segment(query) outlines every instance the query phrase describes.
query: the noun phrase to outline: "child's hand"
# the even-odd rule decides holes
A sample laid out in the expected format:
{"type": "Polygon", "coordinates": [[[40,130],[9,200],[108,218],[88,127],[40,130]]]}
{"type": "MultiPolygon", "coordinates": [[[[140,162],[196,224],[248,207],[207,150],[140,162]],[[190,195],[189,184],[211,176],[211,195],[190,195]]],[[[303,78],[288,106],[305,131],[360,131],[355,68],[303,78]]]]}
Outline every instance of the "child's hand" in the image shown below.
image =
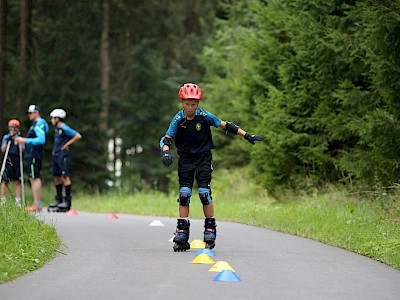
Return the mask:
{"type": "Polygon", "coordinates": [[[169,150],[165,150],[164,152],[163,150],[163,156],[162,161],[164,165],[168,167],[169,166],[173,163],[172,155],[169,150]]]}
{"type": "Polygon", "coordinates": [[[255,141],[261,141],[263,140],[261,136],[251,134],[247,133],[246,133],[244,137],[247,140],[252,144],[255,144],[255,141]]]}

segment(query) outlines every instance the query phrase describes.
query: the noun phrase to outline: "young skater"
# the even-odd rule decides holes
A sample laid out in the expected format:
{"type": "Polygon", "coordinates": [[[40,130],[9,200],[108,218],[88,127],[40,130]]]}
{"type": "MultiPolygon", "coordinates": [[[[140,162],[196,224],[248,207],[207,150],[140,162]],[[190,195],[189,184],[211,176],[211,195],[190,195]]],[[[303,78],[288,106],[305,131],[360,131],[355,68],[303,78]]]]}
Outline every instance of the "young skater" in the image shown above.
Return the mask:
{"type": "Polygon", "coordinates": [[[6,194],[8,183],[12,181],[15,183],[15,200],[17,205],[21,207],[21,168],[20,151],[23,151],[23,147],[18,144],[15,140],[16,136],[20,136],[20,123],[17,119],[13,119],[8,122],[9,133],[3,136],[1,148],[1,152],[4,153],[8,150],[7,157],[4,157],[5,163],[3,173],[1,180],[1,201],[3,204],[6,200],[6,194]]]}
{"type": "Polygon", "coordinates": [[[72,201],[71,188],[72,184],[69,176],[70,170],[70,161],[69,146],[81,138],[81,134],[67,125],[64,121],[66,114],[65,110],[61,109],[54,109],[50,114],[51,118],[51,122],[54,127],[55,132],[54,135],[54,145],[52,153],[53,176],[56,189],[55,202],[48,207],[48,212],[66,212],[70,209],[72,201]],[[65,189],[65,196],[62,195],[63,186],[65,189]]]}
{"type": "Polygon", "coordinates": [[[241,136],[254,145],[256,141],[263,141],[261,136],[249,134],[233,123],[221,120],[206,110],[199,108],[199,103],[202,98],[202,92],[198,85],[191,83],[186,83],[180,88],[179,93],[183,109],[174,116],[166,133],[160,140],[160,147],[163,152],[162,162],[169,167],[172,163],[172,156],[170,150],[173,139],[179,156],[178,167],[178,174],[180,187],[179,204],[179,217],[177,221],[177,227],[174,239],[174,251],[185,251],[191,248],[188,242],[190,225],[189,216],[189,208],[193,185],[195,178],[197,183],[199,197],[203,206],[203,210],[205,218],[204,229],[204,240],[206,247],[211,249],[215,246],[216,232],[216,223],[214,213],[214,207],[211,195],[212,155],[211,151],[214,147],[210,126],[219,127],[228,133],[241,136]]]}

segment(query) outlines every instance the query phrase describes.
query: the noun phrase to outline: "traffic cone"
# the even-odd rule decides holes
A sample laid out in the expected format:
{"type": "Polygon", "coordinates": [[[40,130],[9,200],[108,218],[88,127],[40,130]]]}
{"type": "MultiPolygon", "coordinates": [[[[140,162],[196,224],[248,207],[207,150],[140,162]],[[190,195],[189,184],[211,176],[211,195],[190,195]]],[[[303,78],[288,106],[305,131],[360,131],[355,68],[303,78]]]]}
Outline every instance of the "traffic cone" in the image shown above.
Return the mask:
{"type": "Polygon", "coordinates": [[[199,240],[193,240],[190,244],[191,249],[200,248],[205,248],[205,243],[203,241],[199,240]]]}
{"type": "Polygon", "coordinates": [[[230,270],[234,272],[236,271],[226,262],[224,261],[218,261],[214,266],[209,269],[209,272],[220,272],[226,270],[230,270]]]}
{"type": "Polygon", "coordinates": [[[108,214],[107,217],[107,219],[118,219],[119,217],[115,214],[108,214]]]}
{"type": "Polygon", "coordinates": [[[214,281],[231,282],[240,282],[241,280],[236,274],[236,273],[230,270],[223,270],[212,280],[214,281]]]}
{"type": "Polygon", "coordinates": [[[166,226],[159,220],[155,220],[153,221],[148,225],[151,226],[166,226]]]}
{"type": "Polygon", "coordinates": [[[193,259],[191,263],[198,264],[214,264],[215,262],[206,254],[200,254],[194,259],[193,259]]]}
{"type": "Polygon", "coordinates": [[[216,255],[211,249],[206,248],[198,250],[196,254],[194,255],[197,256],[201,254],[206,254],[211,257],[216,256],[216,255]]]}
{"type": "Polygon", "coordinates": [[[71,209],[66,213],[66,215],[71,216],[77,216],[78,214],[79,213],[75,210],[71,209]]]}

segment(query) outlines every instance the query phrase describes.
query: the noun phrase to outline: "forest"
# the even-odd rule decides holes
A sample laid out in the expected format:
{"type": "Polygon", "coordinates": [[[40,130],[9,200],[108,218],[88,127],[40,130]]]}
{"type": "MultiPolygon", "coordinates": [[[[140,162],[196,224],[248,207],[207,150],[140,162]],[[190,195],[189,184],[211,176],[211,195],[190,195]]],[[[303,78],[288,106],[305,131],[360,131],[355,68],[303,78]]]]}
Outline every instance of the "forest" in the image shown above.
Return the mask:
{"type": "MultiPolygon", "coordinates": [[[[29,104],[39,105],[47,122],[51,110],[60,107],[67,111],[67,123],[84,137],[71,148],[73,177],[78,185],[88,191],[102,191],[119,187],[129,192],[147,188],[167,191],[176,163],[167,169],[161,162],[161,154],[158,144],[180,106],[178,91],[184,82],[195,82],[202,88],[204,97],[200,105],[222,119],[236,123],[249,132],[263,136],[264,141],[253,146],[239,138],[225,135],[221,130],[214,130],[214,166],[223,169],[247,167],[255,181],[270,191],[280,188],[301,189],[335,184],[372,189],[397,187],[400,172],[400,0],[248,0],[202,0],[170,1],[138,0],[66,1],[0,0],[0,128],[2,135],[7,133],[7,120],[18,117],[22,124],[22,134],[26,133],[30,124],[25,112],[29,104]]],[[[46,147],[43,174],[48,169],[47,179],[51,178],[52,129],[46,147]]]]}

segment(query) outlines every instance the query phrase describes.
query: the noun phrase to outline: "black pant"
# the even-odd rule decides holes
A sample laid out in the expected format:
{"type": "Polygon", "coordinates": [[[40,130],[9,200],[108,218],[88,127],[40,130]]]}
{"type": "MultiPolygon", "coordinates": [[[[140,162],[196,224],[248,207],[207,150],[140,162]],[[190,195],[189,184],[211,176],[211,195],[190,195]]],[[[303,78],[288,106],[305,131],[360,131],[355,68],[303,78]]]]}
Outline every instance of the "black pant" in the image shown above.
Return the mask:
{"type": "Polygon", "coordinates": [[[210,188],[210,185],[212,177],[212,155],[211,151],[195,154],[183,153],[179,153],[178,172],[179,181],[180,187],[187,187],[192,189],[195,176],[198,187],[210,188]]]}

